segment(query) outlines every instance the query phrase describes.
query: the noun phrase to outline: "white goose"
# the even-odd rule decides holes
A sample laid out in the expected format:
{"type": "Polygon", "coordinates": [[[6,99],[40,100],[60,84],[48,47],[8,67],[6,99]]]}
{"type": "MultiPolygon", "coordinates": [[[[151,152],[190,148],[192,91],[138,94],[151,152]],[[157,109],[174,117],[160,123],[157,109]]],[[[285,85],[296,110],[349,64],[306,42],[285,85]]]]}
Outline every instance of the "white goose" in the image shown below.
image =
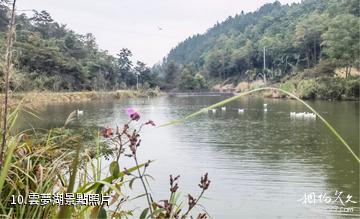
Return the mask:
{"type": "Polygon", "coordinates": [[[84,111],[82,110],[77,109],[76,112],[77,116],[79,116],[83,115],[84,111]]]}
{"type": "Polygon", "coordinates": [[[296,113],[295,117],[298,118],[303,118],[304,117],[304,113],[296,113]]]}
{"type": "Polygon", "coordinates": [[[316,114],[314,113],[307,113],[306,116],[307,118],[312,119],[316,119],[316,114]]]}

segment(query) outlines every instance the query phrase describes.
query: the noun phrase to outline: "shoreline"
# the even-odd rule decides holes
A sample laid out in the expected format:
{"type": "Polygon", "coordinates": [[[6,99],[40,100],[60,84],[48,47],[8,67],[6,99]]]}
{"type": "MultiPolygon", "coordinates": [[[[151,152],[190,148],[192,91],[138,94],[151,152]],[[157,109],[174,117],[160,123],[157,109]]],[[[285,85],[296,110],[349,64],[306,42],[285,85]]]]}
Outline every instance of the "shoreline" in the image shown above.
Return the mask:
{"type": "MultiPolygon", "coordinates": [[[[227,91],[211,90],[197,91],[181,90],[183,91],[171,92],[165,92],[165,95],[176,96],[180,95],[181,96],[197,96],[197,95],[201,96],[203,94],[208,94],[213,95],[211,94],[224,95],[234,95],[234,96],[242,93],[243,92],[249,91],[250,90],[245,90],[241,92],[234,91],[232,90],[227,91]]],[[[257,93],[253,93],[246,96],[252,97],[251,96],[266,98],[269,99],[289,99],[293,100],[294,98],[287,96],[287,95],[274,90],[269,90],[265,91],[261,91],[257,93]]],[[[311,98],[300,98],[299,96],[300,99],[308,101],[341,101],[339,102],[346,101],[359,101],[359,99],[355,98],[343,97],[339,99],[333,99],[311,98]]],[[[294,94],[298,96],[298,94],[294,93],[294,94]]]]}
{"type": "MultiPolygon", "coordinates": [[[[9,107],[12,108],[21,103],[27,107],[32,107],[51,104],[62,103],[86,102],[90,101],[106,99],[112,99],[133,98],[154,97],[163,95],[165,94],[158,89],[150,89],[146,90],[138,90],[140,91],[132,90],[103,91],[87,91],[65,92],[39,92],[39,91],[19,93],[13,93],[9,95],[9,107]]],[[[4,94],[0,94],[0,100],[2,104],[3,98],[4,94]]]]}
{"type": "MultiPolygon", "coordinates": [[[[171,92],[161,91],[158,89],[150,89],[146,90],[128,90],[106,91],[87,91],[65,92],[50,92],[46,91],[44,92],[36,91],[20,93],[13,93],[9,95],[9,107],[12,108],[16,107],[18,104],[22,102],[23,106],[30,107],[37,107],[50,104],[57,104],[94,101],[97,100],[107,100],[112,99],[116,100],[124,98],[137,98],[154,97],[166,95],[170,95],[171,97],[171,92]]],[[[249,96],[261,97],[271,99],[294,99],[284,94],[280,93],[276,91],[262,91],[258,93],[250,94],[249,96]]],[[[332,99],[328,99],[314,98],[310,99],[302,98],[300,99],[314,101],[318,100],[325,101],[359,101],[359,99],[353,98],[344,98],[346,97],[336,100],[332,99]]],[[[237,95],[241,93],[236,91],[225,91],[212,90],[208,91],[194,92],[199,93],[215,92],[219,94],[226,94],[237,95]]],[[[195,91],[179,91],[179,93],[189,94],[195,91]]],[[[4,94],[0,94],[0,102],[2,105],[4,94]]]]}
{"type": "MultiPolygon", "coordinates": [[[[289,99],[294,100],[295,98],[289,96],[283,93],[279,92],[275,90],[270,90],[266,91],[262,91],[257,93],[249,94],[253,96],[261,97],[269,99],[289,99]]],[[[326,99],[314,97],[315,98],[301,98],[297,93],[293,93],[302,100],[307,101],[327,101],[332,102],[336,101],[340,102],[347,101],[359,101],[359,99],[358,98],[354,98],[346,97],[344,96],[339,99],[326,99]]],[[[241,93],[242,92],[233,92],[234,95],[237,95],[241,93]]]]}

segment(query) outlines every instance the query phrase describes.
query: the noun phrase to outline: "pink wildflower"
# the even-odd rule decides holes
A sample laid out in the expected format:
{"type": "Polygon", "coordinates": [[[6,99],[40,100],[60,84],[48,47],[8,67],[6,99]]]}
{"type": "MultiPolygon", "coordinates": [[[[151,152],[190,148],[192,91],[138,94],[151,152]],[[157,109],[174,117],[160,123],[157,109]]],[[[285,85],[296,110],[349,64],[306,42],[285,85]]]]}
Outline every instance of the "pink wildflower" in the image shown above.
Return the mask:
{"type": "Polygon", "coordinates": [[[132,120],[137,121],[140,119],[140,116],[138,112],[133,108],[128,108],[127,111],[128,116],[132,119],[132,120]]]}

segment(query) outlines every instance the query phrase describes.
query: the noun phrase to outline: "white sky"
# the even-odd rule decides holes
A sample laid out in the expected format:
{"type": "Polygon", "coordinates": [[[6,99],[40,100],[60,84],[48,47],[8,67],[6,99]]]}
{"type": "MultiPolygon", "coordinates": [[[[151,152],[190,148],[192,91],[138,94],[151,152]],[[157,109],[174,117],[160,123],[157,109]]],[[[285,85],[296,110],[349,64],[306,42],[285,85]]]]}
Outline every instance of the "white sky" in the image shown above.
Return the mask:
{"type": "MultiPolygon", "coordinates": [[[[127,47],[133,52],[134,60],[140,60],[151,65],[161,60],[174,47],[180,42],[184,40],[188,37],[198,33],[203,33],[209,28],[213,26],[217,21],[221,22],[231,15],[239,14],[242,10],[246,12],[254,11],[266,3],[271,2],[275,0],[181,0],[87,0],[17,0],[17,8],[21,10],[34,9],[39,11],[44,10],[48,11],[56,22],[64,24],[69,28],[80,34],[90,33],[94,34],[101,49],[107,50],[114,55],[122,48],[127,47]]],[[[300,2],[300,0],[279,0],[283,4],[295,2],[300,2]]]]}

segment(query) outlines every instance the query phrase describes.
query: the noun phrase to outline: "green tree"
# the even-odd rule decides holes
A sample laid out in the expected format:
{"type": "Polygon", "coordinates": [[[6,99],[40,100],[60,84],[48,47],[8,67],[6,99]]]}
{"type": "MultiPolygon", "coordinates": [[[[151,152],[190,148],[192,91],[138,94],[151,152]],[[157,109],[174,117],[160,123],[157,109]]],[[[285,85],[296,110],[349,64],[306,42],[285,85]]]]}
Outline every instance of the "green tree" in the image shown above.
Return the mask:
{"type": "Polygon", "coordinates": [[[8,2],[5,0],[0,0],[0,31],[3,32],[7,30],[7,26],[9,23],[9,19],[7,15],[9,9],[6,3],[8,2]]]}
{"type": "Polygon", "coordinates": [[[151,70],[144,62],[138,61],[137,61],[136,65],[134,68],[135,73],[138,74],[139,78],[139,84],[140,82],[143,86],[146,84],[151,87],[155,87],[156,85],[156,79],[154,75],[152,74],[151,70]]]}
{"type": "Polygon", "coordinates": [[[360,22],[358,17],[348,14],[340,15],[332,19],[330,23],[329,28],[322,36],[323,40],[323,45],[325,48],[325,52],[327,56],[340,66],[346,67],[346,76],[348,76],[351,70],[352,66],[359,65],[359,57],[360,39],[359,32],[360,22]]]}
{"type": "Polygon", "coordinates": [[[220,78],[221,80],[225,79],[227,74],[229,73],[228,70],[232,67],[231,64],[231,52],[220,49],[213,51],[208,54],[205,59],[205,67],[208,72],[211,76],[220,78]]]}
{"type": "Polygon", "coordinates": [[[203,75],[199,73],[196,73],[194,77],[195,83],[195,88],[197,89],[201,89],[206,87],[206,81],[203,75]]]}
{"type": "Polygon", "coordinates": [[[300,49],[305,57],[307,63],[307,67],[313,66],[317,64],[320,56],[321,59],[321,36],[326,30],[328,26],[327,21],[329,20],[329,16],[326,14],[321,14],[316,11],[311,14],[297,24],[296,26],[294,38],[294,45],[300,49]]]}
{"type": "Polygon", "coordinates": [[[117,79],[116,79],[119,84],[123,81],[124,83],[125,81],[126,85],[135,85],[136,83],[136,77],[134,73],[132,73],[132,69],[133,65],[132,61],[129,59],[132,57],[132,53],[129,49],[125,48],[123,48],[117,56],[118,56],[118,68],[119,74],[117,79]]]}
{"type": "Polygon", "coordinates": [[[179,71],[179,66],[174,62],[169,62],[165,67],[164,74],[165,72],[165,77],[164,79],[166,84],[165,87],[167,88],[171,88],[171,84],[176,84],[176,81],[178,77],[179,71]]]}

